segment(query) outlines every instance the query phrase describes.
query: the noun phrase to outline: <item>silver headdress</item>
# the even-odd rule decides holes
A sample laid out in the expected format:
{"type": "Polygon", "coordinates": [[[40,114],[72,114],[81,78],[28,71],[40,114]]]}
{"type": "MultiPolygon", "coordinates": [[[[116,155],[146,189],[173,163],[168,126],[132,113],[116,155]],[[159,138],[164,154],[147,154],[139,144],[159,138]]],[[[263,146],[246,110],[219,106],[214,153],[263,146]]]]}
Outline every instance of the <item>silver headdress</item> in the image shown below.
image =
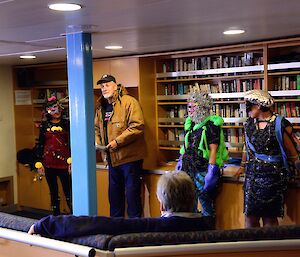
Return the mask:
{"type": "Polygon", "coordinates": [[[206,117],[210,115],[212,110],[213,102],[211,98],[208,94],[207,92],[201,92],[201,90],[198,84],[199,83],[195,83],[195,87],[194,85],[190,90],[189,96],[187,100],[188,103],[195,103],[195,109],[193,115],[191,116],[190,117],[193,122],[197,124],[202,122],[206,117]]]}
{"type": "Polygon", "coordinates": [[[272,96],[266,91],[260,90],[252,90],[246,92],[244,97],[245,101],[247,101],[253,104],[255,104],[259,106],[270,107],[274,104],[274,100],[272,96]]]}

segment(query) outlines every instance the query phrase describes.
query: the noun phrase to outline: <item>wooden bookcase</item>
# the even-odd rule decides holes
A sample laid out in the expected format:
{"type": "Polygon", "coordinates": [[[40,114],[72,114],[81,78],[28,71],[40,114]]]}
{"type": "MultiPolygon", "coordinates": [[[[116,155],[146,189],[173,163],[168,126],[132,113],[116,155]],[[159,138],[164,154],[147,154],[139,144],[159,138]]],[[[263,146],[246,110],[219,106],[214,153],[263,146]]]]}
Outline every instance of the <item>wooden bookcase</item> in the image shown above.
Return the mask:
{"type": "Polygon", "coordinates": [[[186,115],[187,94],[191,86],[198,84],[202,91],[208,92],[214,100],[214,106],[212,112],[223,117],[225,122],[223,128],[226,143],[231,156],[240,156],[244,140],[243,123],[246,119],[246,112],[243,97],[245,91],[256,89],[268,90],[275,99],[274,110],[289,119],[294,125],[294,129],[299,129],[300,118],[300,104],[299,100],[300,90],[300,40],[296,39],[273,41],[251,44],[247,44],[216,48],[209,48],[191,52],[163,56],[156,61],[156,99],[157,121],[157,143],[159,151],[159,161],[163,163],[175,160],[179,155],[179,150],[184,140],[184,122],[186,115]]]}

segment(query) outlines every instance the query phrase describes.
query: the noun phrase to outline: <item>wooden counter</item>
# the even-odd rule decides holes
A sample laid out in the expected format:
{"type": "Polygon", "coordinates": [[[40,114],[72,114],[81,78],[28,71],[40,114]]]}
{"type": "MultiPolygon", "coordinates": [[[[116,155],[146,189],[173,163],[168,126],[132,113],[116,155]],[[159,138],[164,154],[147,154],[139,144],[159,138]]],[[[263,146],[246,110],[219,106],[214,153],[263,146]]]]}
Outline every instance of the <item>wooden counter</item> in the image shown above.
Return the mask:
{"type": "MultiPolygon", "coordinates": [[[[231,229],[244,228],[243,199],[243,177],[238,178],[233,176],[225,175],[227,176],[223,176],[223,182],[219,189],[220,191],[216,200],[217,222],[217,229],[231,229]]],[[[144,217],[160,217],[159,203],[156,197],[156,190],[157,182],[161,174],[173,170],[171,167],[166,166],[157,169],[145,171],[142,177],[143,181],[143,195],[144,217]]],[[[286,203],[286,213],[283,219],[280,219],[280,224],[300,224],[300,188],[299,184],[291,184],[291,185],[288,191],[286,203]]],[[[106,168],[102,165],[97,165],[97,177],[98,213],[100,215],[109,216],[108,187],[108,173],[106,168]]]]}

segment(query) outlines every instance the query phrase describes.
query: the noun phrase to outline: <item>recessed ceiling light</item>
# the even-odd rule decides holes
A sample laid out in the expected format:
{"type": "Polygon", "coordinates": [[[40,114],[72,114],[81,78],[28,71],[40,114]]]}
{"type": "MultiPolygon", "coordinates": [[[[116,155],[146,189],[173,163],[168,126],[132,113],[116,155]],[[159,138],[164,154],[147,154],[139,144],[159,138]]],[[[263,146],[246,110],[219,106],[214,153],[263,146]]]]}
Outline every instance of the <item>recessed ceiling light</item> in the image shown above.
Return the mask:
{"type": "Polygon", "coordinates": [[[241,34],[245,33],[245,30],[239,29],[229,29],[231,30],[227,30],[223,32],[223,34],[228,35],[232,35],[241,34]]]}
{"type": "Polygon", "coordinates": [[[37,57],[34,55],[21,55],[20,58],[23,59],[34,59],[37,57]]]}
{"type": "Polygon", "coordinates": [[[108,46],[105,46],[105,49],[114,50],[118,50],[123,48],[123,46],[117,45],[112,45],[108,46]]]}
{"type": "Polygon", "coordinates": [[[52,4],[48,5],[49,8],[53,10],[60,11],[74,11],[78,10],[82,8],[83,7],[78,4],[66,3],[55,3],[57,4],[52,4]]]}

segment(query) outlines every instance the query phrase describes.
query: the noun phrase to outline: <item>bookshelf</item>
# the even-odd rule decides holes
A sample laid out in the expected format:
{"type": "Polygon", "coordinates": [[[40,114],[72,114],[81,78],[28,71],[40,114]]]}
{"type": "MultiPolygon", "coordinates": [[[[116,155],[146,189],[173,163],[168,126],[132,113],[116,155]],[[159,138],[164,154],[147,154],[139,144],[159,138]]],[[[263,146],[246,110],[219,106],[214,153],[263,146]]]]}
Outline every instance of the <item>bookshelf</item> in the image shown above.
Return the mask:
{"type": "Polygon", "coordinates": [[[156,60],[156,98],[157,120],[157,142],[160,156],[159,161],[163,163],[175,160],[179,155],[178,151],[184,140],[183,126],[186,115],[187,94],[190,88],[197,83],[203,91],[207,92],[214,100],[213,113],[220,115],[224,118],[223,130],[226,144],[231,155],[240,155],[244,141],[243,123],[246,119],[246,111],[243,99],[244,92],[254,89],[268,90],[275,99],[274,111],[286,117],[294,125],[294,129],[299,129],[300,118],[300,39],[295,39],[284,42],[272,41],[234,46],[202,49],[191,53],[167,55],[156,60]]]}

